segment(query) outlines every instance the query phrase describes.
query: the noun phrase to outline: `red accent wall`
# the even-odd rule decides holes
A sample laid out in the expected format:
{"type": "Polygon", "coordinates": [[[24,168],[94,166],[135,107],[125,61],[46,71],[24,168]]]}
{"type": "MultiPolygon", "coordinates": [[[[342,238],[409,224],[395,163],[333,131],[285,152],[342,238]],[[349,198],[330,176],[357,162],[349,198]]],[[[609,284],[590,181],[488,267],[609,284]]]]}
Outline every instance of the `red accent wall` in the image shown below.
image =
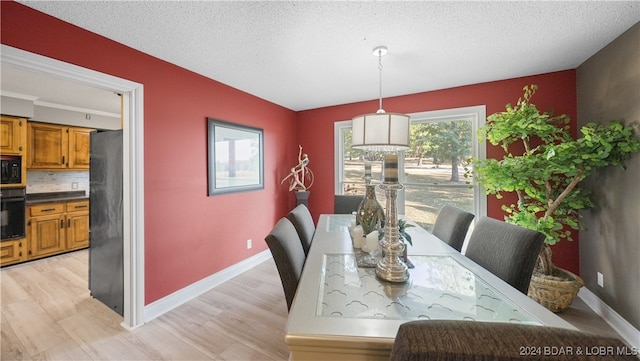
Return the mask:
{"type": "MultiPolygon", "coordinates": [[[[297,113],[171,64],[14,2],[2,1],[0,37],[3,44],[144,84],[145,220],[145,303],[148,304],[266,249],[266,244],[262,241],[271,228],[295,203],[294,197],[280,181],[297,161],[298,143],[311,158],[310,166],[316,176],[309,201],[313,217],[333,211],[334,164],[333,125],[335,121],[348,120],[359,114],[372,112],[378,109],[377,100],[309,110],[297,113]],[[265,190],[207,197],[206,134],[206,116],[263,128],[265,133],[265,190]],[[254,240],[252,250],[246,250],[246,241],[249,237],[254,240]]],[[[574,127],[576,115],[576,82],[575,69],[547,74],[492,82],[384,99],[384,107],[387,111],[407,113],[486,104],[488,115],[503,110],[506,103],[515,103],[526,84],[536,83],[540,88],[533,101],[542,110],[554,108],[557,114],[565,113],[571,117],[574,127]]],[[[576,233],[574,242],[563,242],[554,247],[556,264],[578,274],[578,242],[576,233]]],[[[492,197],[489,201],[489,216],[502,219],[501,203],[492,197]]],[[[487,149],[487,156],[501,155],[500,150],[492,147],[487,149]]]]}
{"type": "MultiPolygon", "coordinates": [[[[480,105],[486,105],[486,116],[504,110],[507,103],[515,104],[522,95],[524,86],[535,83],[540,87],[532,100],[540,110],[553,110],[555,114],[567,114],[571,119],[571,125],[575,131],[577,109],[576,94],[576,70],[568,70],[559,72],[491,82],[383,99],[384,109],[388,112],[410,113],[480,105]]],[[[359,114],[375,112],[378,108],[377,100],[315,109],[299,112],[298,117],[298,140],[311,159],[310,167],[316,175],[309,200],[310,209],[315,219],[321,213],[331,213],[333,209],[334,179],[334,122],[348,120],[359,114]]],[[[554,252],[554,264],[578,274],[578,235],[575,231],[572,242],[560,242],[552,248],[554,252]]],[[[488,200],[488,216],[502,220],[505,214],[501,209],[502,202],[515,202],[515,195],[499,201],[491,195],[488,200]]],[[[487,150],[487,157],[500,157],[504,154],[501,148],[488,145],[487,150]]]]}
{"type": "Polygon", "coordinates": [[[155,301],[266,249],[265,236],[278,219],[286,214],[292,204],[288,190],[279,181],[297,161],[296,113],[292,111],[153,57],[17,3],[1,1],[1,40],[3,44],[144,84],[145,274],[145,305],[155,301]],[[263,128],[265,144],[265,186],[263,190],[207,197],[207,137],[206,116],[263,128]],[[253,239],[253,249],[246,250],[246,239],[253,239]]]}

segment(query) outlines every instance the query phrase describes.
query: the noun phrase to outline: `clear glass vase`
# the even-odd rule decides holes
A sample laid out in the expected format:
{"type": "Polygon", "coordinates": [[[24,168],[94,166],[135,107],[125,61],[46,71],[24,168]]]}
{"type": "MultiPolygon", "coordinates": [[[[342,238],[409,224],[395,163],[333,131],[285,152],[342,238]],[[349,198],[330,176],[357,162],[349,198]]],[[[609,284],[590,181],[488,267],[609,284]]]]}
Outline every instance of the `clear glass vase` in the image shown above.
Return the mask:
{"type": "Polygon", "coordinates": [[[375,230],[380,231],[382,226],[384,223],[384,210],[376,198],[375,185],[367,184],[365,196],[360,204],[357,211],[356,218],[357,224],[363,225],[362,226],[365,235],[366,235],[375,230]]]}

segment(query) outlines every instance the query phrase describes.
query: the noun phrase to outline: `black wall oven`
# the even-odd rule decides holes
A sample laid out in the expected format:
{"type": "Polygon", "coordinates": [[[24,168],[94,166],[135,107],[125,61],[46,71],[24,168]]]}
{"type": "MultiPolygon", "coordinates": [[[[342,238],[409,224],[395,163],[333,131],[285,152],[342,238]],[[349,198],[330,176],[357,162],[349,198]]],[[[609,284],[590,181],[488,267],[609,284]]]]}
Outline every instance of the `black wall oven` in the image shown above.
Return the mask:
{"type": "Polygon", "coordinates": [[[1,240],[6,240],[24,238],[25,234],[26,199],[26,189],[24,188],[0,188],[0,197],[1,209],[0,216],[1,240]]]}

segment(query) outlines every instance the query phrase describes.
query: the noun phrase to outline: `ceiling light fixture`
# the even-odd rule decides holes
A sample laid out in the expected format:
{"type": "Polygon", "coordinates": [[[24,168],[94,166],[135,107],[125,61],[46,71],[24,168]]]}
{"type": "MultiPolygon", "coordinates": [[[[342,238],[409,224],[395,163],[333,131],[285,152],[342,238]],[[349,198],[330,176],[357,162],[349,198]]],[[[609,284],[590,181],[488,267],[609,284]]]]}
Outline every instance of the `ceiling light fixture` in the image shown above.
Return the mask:
{"type": "Polygon", "coordinates": [[[375,113],[366,114],[357,116],[352,119],[352,148],[356,149],[372,151],[397,151],[409,149],[409,131],[410,117],[404,114],[396,113],[386,113],[382,107],[382,64],[381,59],[388,51],[387,46],[379,46],[373,49],[373,55],[378,57],[379,79],[379,110],[375,113]]]}

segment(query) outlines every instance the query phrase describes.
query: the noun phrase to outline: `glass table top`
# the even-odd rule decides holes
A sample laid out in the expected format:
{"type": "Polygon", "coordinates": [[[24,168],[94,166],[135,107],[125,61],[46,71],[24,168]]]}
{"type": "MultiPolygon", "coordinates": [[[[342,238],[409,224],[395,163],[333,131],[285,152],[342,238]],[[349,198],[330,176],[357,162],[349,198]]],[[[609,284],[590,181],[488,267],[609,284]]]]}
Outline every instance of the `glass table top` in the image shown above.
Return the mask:
{"type": "Polygon", "coordinates": [[[351,220],[355,220],[355,216],[350,214],[337,214],[335,215],[330,215],[326,227],[326,232],[349,232],[349,227],[351,227],[351,220]]]}
{"type": "Polygon", "coordinates": [[[323,317],[332,317],[366,319],[452,319],[539,324],[520,308],[458,262],[451,255],[409,256],[415,268],[411,269],[409,281],[401,284],[386,282],[376,277],[374,268],[358,268],[354,254],[325,254],[323,263],[316,315],[323,317]]]}

